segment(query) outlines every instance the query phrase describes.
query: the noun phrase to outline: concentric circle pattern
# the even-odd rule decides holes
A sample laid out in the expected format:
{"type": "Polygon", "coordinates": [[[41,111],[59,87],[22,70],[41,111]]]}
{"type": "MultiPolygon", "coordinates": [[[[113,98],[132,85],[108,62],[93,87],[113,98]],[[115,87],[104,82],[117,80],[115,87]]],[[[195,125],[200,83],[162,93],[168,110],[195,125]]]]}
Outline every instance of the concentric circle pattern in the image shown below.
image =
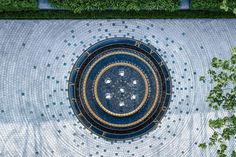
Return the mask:
{"type": "Polygon", "coordinates": [[[116,63],[109,65],[102,70],[97,77],[94,84],[94,94],[97,102],[100,107],[106,112],[114,116],[125,117],[133,114],[137,112],[143,106],[147,99],[148,95],[148,82],[144,74],[135,66],[131,64],[124,62],[119,62],[121,63],[116,63]]]}
{"type": "Polygon", "coordinates": [[[111,38],[99,42],[93,45],[84,52],[77,61],[74,66],[69,81],[69,97],[75,114],[83,125],[93,132],[105,138],[118,140],[137,137],[145,133],[152,129],[154,129],[161,120],[168,108],[171,97],[171,79],[167,68],[164,62],[153,47],[136,40],[127,38],[111,38]]]}
{"type": "MultiPolygon", "coordinates": [[[[217,157],[217,148],[207,148],[203,150],[198,148],[199,144],[207,141],[213,132],[208,126],[208,120],[222,117],[229,113],[220,113],[208,109],[206,98],[212,86],[206,79],[205,84],[199,80],[199,76],[206,76],[213,57],[228,59],[231,55],[229,50],[236,45],[236,19],[141,19],[117,20],[110,19],[106,20],[0,20],[0,129],[0,156],[49,157],[171,157],[217,157]],[[107,140],[93,130],[102,131],[98,127],[94,128],[92,126],[103,126],[110,130],[117,127],[102,125],[90,115],[96,123],[87,128],[78,118],[79,114],[74,112],[75,105],[71,104],[68,94],[70,90],[68,85],[72,78],[72,73],[77,71],[72,67],[80,66],[78,59],[92,57],[93,50],[85,51],[103,41],[118,38],[131,38],[142,42],[138,48],[145,52],[128,51],[119,51],[131,54],[144,54],[141,56],[147,63],[155,61],[143,56],[154,54],[143,49],[144,46],[156,51],[164,61],[167,66],[171,76],[171,101],[167,111],[159,124],[148,132],[135,138],[120,140],[107,140]]],[[[127,116],[113,116],[120,118],[133,116],[140,112],[150,98],[150,92],[154,93],[153,86],[150,77],[154,77],[150,71],[147,77],[147,71],[139,61],[140,65],[135,62],[125,62],[121,60],[106,65],[107,69],[103,66],[96,72],[98,97],[105,109],[112,113],[105,113],[110,116],[114,114],[131,114],[127,116]],[[123,94],[124,104],[132,104],[119,111],[119,103],[112,103],[118,101],[113,95],[121,96],[123,91],[131,94],[123,94]],[[125,66],[112,66],[119,63],[126,63],[133,66],[127,66],[117,73],[117,69],[125,66]],[[143,99],[145,90],[145,80],[147,81],[148,95],[147,100],[143,99]],[[135,83],[123,90],[115,90],[134,82],[135,83]],[[144,106],[138,109],[142,101],[145,101],[144,106]],[[112,87],[114,83],[118,88],[112,87]],[[111,102],[108,106],[107,100],[111,102]],[[142,78],[143,73],[146,79],[142,78]],[[115,93],[109,95],[105,93],[115,93]],[[133,93],[137,97],[132,97],[133,93]],[[135,109],[139,110],[132,113],[135,109]],[[114,79],[119,77],[123,79],[114,79]]],[[[93,101],[97,102],[95,97],[95,79],[91,82],[94,86],[90,90],[93,96],[93,101]]],[[[228,153],[235,149],[235,140],[229,142],[228,153]]],[[[159,75],[156,70],[159,92],[162,83],[159,75]]],[[[152,63],[148,69],[158,69],[152,63]]],[[[96,105],[101,111],[105,112],[100,106],[96,105]]],[[[91,61],[90,65],[95,63],[95,59],[91,61]]],[[[86,71],[92,66],[86,66],[86,71]]],[[[82,77],[87,77],[85,72],[82,77]]],[[[80,75],[75,74],[75,79],[80,75]]],[[[122,130],[127,128],[118,128],[122,130]]],[[[87,122],[86,118],[83,122],[87,122]]]]}

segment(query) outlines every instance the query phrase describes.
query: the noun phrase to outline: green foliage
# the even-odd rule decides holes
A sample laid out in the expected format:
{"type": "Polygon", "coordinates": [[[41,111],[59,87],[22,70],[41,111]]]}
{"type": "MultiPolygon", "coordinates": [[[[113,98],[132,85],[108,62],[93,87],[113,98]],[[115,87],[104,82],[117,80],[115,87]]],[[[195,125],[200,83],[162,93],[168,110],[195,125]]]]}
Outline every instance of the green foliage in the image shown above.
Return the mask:
{"type": "Polygon", "coordinates": [[[224,144],[220,144],[220,149],[217,150],[217,153],[219,157],[226,157],[225,152],[227,148],[228,147],[224,144]]]}
{"type": "MultiPolygon", "coordinates": [[[[209,126],[214,132],[209,139],[208,147],[209,146],[217,145],[218,147],[217,153],[219,157],[226,157],[225,152],[227,149],[226,141],[230,140],[232,138],[236,138],[236,116],[235,112],[236,106],[236,48],[231,49],[231,58],[228,60],[224,60],[216,58],[213,58],[211,63],[212,67],[208,72],[211,78],[210,82],[215,86],[211,89],[207,98],[210,107],[216,110],[221,109],[228,111],[229,115],[232,115],[216,119],[209,119],[209,126]]],[[[204,143],[199,145],[201,148],[205,148],[208,146],[204,143]]],[[[235,151],[231,151],[231,157],[235,157],[236,153],[235,151]]]]}
{"type": "Polygon", "coordinates": [[[31,10],[36,10],[37,8],[37,0],[0,0],[0,12],[3,11],[16,11],[31,10]]]}
{"type": "Polygon", "coordinates": [[[236,151],[234,151],[231,153],[231,157],[236,157],[236,151]]]}
{"type": "MultiPolygon", "coordinates": [[[[192,0],[191,3],[191,9],[202,10],[219,10],[223,9],[227,11],[228,11],[230,7],[235,8],[236,6],[236,1],[234,0],[192,0]]],[[[236,10],[235,11],[236,13],[236,10]]]]}
{"type": "Polygon", "coordinates": [[[222,5],[221,3],[220,9],[224,9],[222,10],[227,11],[229,10],[229,8],[227,4],[227,0],[223,0],[222,5]]]}
{"type": "Polygon", "coordinates": [[[226,11],[226,12],[230,10],[231,11],[235,14],[236,14],[236,1],[232,2],[230,1],[232,0],[223,0],[221,5],[220,8],[225,11],[226,11]]]}
{"type": "Polygon", "coordinates": [[[206,143],[202,143],[198,145],[198,147],[203,149],[207,148],[207,144],[206,143]]]}
{"type": "Polygon", "coordinates": [[[206,78],[204,77],[206,76],[200,76],[200,79],[199,80],[205,83],[206,78]]]}
{"type": "Polygon", "coordinates": [[[190,18],[223,18],[235,18],[235,15],[227,12],[204,11],[194,11],[184,10],[171,12],[167,11],[146,11],[142,10],[138,11],[128,11],[122,12],[117,10],[107,11],[109,10],[103,11],[83,11],[80,13],[76,13],[76,14],[71,11],[67,10],[39,10],[41,11],[35,10],[37,11],[29,11],[15,12],[11,11],[5,12],[0,12],[0,19],[148,19],[146,18],[153,19],[169,19],[190,18]]]}
{"type": "Polygon", "coordinates": [[[191,3],[191,9],[202,10],[213,10],[218,9],[218,11],[222,2],[222,0],[192,0],[191,3]]]}
{"type": "Polygon", "coordinates": [[[179,8],[180,0],[63,0],[65,1],[57,0],[50,0],[50,3],[54,5],[55,6],[65,8],[71,10],[76,13],[79,13],[83,11],[87,11],[98,10],[102,11],[107,10],[131,11],[148,10],[164,10],[173,11],[178,9],[179,8]]]}

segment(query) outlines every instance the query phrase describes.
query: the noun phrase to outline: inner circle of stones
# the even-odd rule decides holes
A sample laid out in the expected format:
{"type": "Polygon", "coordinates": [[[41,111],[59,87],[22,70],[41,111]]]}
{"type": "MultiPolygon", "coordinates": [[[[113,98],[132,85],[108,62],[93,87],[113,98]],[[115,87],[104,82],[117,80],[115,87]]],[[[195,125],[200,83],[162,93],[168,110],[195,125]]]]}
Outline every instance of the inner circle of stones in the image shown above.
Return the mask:
{"type": "Polygon", "coordinates": [[[135,113],[141,109],[145,103],[147,99],[149,92],[148,81],[145,75],[141,70],[141,69],[136,66],[129,63],[121,62],[117,62],[119,63],[114,63],[107,66],[99,72],[98,76],[96,78],[94,84],[94,95],[96,100],[98,104],[105,112],[114,116],[121,117],[129,116],[135,113]],[[144,81],[145,87],[145,91],[144,96],[140,104],[139,104],[137,108],[130,112],[126,113],[118,114],[120,113],[115,113],[106,109],[100,100],[98,96],[97,90],[98,86],[98,82],[103,74],[108,70],[113,67],[116,66],[121,66],[119,65],[126,66],[133,68],[136,72],[137,71],[144,81]]]}
{"type": "Polygon", "coordinates": [[[93,68],[98,62],[104,58],[112,55],[121,54],[129,55],[135,57],[136,57],[146,64],[150,70],[151,70],[153,75],[155,79],[155,86],[156,84],[155,93],[157,94],[159,90],[158,79],[158,78],[154,70],[153,69],[146,60],[145,60],[139,56],[135,54],[132,54],[128,52],[112,52],[108,54],[103,56],[94,62],[90,67],[87,72],[83,81],[82,86],[83,97],[85,104],[87,108],[94,118],[95,118],[102,123],[108,125],[108,126],[124,128],[122,127],[130,127],[138,124],[142,122],[150,115],[157,104],[158,98],[158,96],[156,96],[150,108],[146,114],[141,118],[131,123],[127,124],[117,124],[111,123],[103,119],[96,115],[90,105],[87,98],[86,93],[86,88],[87,82],[89,75],[93,68]]]}

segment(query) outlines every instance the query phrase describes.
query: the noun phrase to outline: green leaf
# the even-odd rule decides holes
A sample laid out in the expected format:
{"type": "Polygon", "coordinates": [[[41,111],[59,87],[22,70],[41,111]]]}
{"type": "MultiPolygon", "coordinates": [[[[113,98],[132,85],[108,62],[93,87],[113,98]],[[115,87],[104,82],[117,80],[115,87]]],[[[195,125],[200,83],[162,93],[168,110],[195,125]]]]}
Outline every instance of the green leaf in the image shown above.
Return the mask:
{"type": "Polygon", "coordinates": [[[236,9],[233,9],[233,13],[236,14],[236,9]]]}
{"type": "Polygon", "coordinates": [[[236,157],[236,151],[232,151],[231,156],[232,157],[236,157]]]}
{"type": "Polygon", "coordinates": [[[200,76],[199,80],[203,82],[205,82],[205,78],[206,80],[205,76],[200,76]]]}
{"type": "MultiPolygon", "coordinates": [[[[229,111],[234,114],[231,116],[225,116],[221,118],[215,119],[209,119],[209,126],[214,132],[209,139],[208,145],[211,146],[217,145],[219,149],[217,151],[218,157],[226,157],[225,151],[226,151],[228,146],[225,143],[229,140],[236,137],[236,115],[234,115],[236,107],[236,51],[236,47],[231,49],[231,58],[227,60],[223,60],[219,58],[213,57],[211,64],[212,68],[208,71],[213,87],[209,92],[207,99],[207,103],[208,101],[210,107],[216,110],[222,109],[225,111],[229,111]]],[[[231,157],[236,157],[236,151],[231,151],[231,157]]],[[[204,143],[199,145],[200,148],[205,148],[208,146],[204,143]]],[[[225,0],[221,6],[226,7],[228,1],[225,0]]],[[[199,81],[205,81],[205,77],[201,76],[199,81]]]]}
{"type": "Polygon", "coordinates": [[[226,60],[224,62],[223,60],[222,68],[226,70],[228,70],[229,69],[230,61],[226,60]]]}
{"type": "Polygon", "coordinates": [[[211,63],[212,67],[217,68],[219,66],[219,62],[217,58],[215,57],[213,58],[211,63]]]}
{"type": "Polygon", "coordinates": [[[199,148],[206,149],[207,147],[206,143],[202,143],[198,145],[199,148]]]}
{"type": "Polygon", "coordinates": [[[224,144],[222,144],[220,145],[221,151],[225,151],[227,148],[228,147],[224,144]]]}

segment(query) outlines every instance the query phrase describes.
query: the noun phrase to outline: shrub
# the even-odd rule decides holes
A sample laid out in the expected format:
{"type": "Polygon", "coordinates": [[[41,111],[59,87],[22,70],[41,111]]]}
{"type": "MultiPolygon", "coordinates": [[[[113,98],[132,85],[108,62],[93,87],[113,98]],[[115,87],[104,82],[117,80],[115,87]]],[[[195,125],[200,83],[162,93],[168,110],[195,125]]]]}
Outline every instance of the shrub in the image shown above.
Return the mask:
{"type": "Polygon", "coordinates": [[[169,19],[190,18],[235,18],[235,15],[230,12],[210,11],[205,10],[203,11],[194,10],[190,11],[185,10],[179,11],[170,12],[168,11],[143,11],[145,10],[138,11],[134,11],[124,12],[116,10],[117,11],[84,11],[78,14],[68,10],[39,10],[41,11],[35,10],[37,11],[29,11],[15,12],[11,11],[5,12],[0,12],[0,19],[148,19],[146,18],[153,19],[169,19]]]}
{"type": "Polygon", "coordinates": [[[79,13],[82,11],[101,10],[101,11],[108,10],[113,10],[128,11],[135,10],[133,11],[146,10],[164,10],[173,11],[178,9],[179,8],[180,0],[128,0],[80,0],[50,0],[50,3],[57,7],[60,7],[74,11],[75,13],[79,13]]]}
{"type": "Polygon", "coordinates": [[[0,11],[16,11],[31,10],[36,10],[37,8],[37,0],[0,0],[0,11]]]}
{"type": "MultiPolygon", "coordinates": [[[[191,9],[202,10],[220,10],[221,5],[223,4],[223,0],[192,0],[191,3],[191,9]]],[[[236,6],[236,1],[234,0],[228,0],[227,2],[229,7],[231,7],[235,8],[236,6]]]]}

